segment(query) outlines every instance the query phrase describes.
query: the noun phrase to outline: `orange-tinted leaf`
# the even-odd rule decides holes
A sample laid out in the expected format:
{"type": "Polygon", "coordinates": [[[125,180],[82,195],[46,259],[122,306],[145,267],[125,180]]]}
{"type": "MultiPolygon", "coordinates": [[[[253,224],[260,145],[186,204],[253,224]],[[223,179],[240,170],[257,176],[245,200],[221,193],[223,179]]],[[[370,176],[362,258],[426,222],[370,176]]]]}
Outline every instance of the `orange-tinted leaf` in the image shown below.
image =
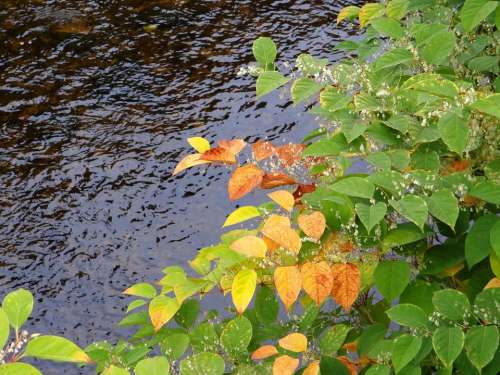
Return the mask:
{"type": "Polygon", "coordinates": [[[223,163],[232,164],[236,163],[236,159],[234,153],[227,149],[222,147],[217,147],[209,150],[202,154],[201,160],[205,160],[215,162],[219,162],[223,163]]]}
{"type": "Polygon", "coordinates": [[[271,345],[264,345],[262,346],[252,353],[251,358],[254,360],[261,360],[272,356],[278,354],[278,352],[275,346],[271,345]]]}
{"type": "Polygon", "coordinates": [[[287,311],[294,304],[298,297],[300,293],[302,285],[302,279],[300,271],[298,266],[288,266],[284,267],[276,267],[274,274],[274,281],[277,292],[284,305],[287,311]]]}
{"type": "Polygon", "coordinates": [[[299,361],[297,358],[293,358],[287,355],[284,355],[277,358],[276,359],[273,364],[273,375],[293,375],[295,371],[299,365],[299,361]]]}
{"type": "Polygon", "coordinates": [[[351,375],[355,375],[357,374],[357,370],[356,366],[348,357],[344,356],[340,356],[336,358],[346,366],[349,371],[351,375]]]}
{"type": "Polygon", "coordinates": [[[331,270],[333,277],[333,286],[331,294],[335,301],[347,311],[349,311],[352,305],[358,296],[361,284],[359,267],[357,265],[350,263],[342,264],[344,263],[339,263],[332,266],[331,270]]]}
{"type": "Polygon", "coordinates": [[[267,228],[271,228],[277,225],[282,225],[290,227],[291,225],[290,219],[288,217],[279,215],[271,214],[266,220],[263,226],[262,230],[264,230],[267,228]]]}
{"type": "Polygon", "coordinates": [[[276,152],[280,160],[284,166],[290,166],[294,164],[302,159],[302,152],[307,146],[303,144],[288,144],[276,148],[276,152]]]}
{"type": "Polygon", "coordinates": [[[355,245],[352,242],[348,241],[344,241],[346,242],[342,242],[339,247],[340,252],[346,253],[351,252],[355,249],[355,245]]]}
{"type": "Polygon", "coordinates": [[[177,165],[174,170],[173,175],[175,175],[191,167],[198,165],[209,163],[209,161],[200,159],[202,155],[203,154],[190,154],[192,155],[188,155],[180,161],[177,165]]]}
{"type": "Polygon", "coordinates": [[[308,343],[306,336],[300,333],[292,333],[284,337],[279,340],[279,345],[283,348],[287,350],[299,353],[306,351],[308,343]]]}
{"type": "Polygon", "coordinates": [[[262,233],[267,237],[280,245],[285,248],[297,254],[299,253],[302,244],[301,239],[297,232],[289,226],[283,225],[277,225],[273,226],[269,226],[262,229],[262,233]]]}
{"type": "Polygon", "coordinates": [[[293,194],[295,199],[296,203],[299,203],[301,198],[304,194],[314,192],[316,188],[316,185],[312,184],[300,184],[297,188],[293,194]]]}
{"type": "Polygon", "coordinates": [[[297,184],[297,181],[283,172],[272,172],[270,173],[266,173],[263,178],[261,185],[261,189],[271,189],[282,186],[291,185],[297,184]]]}
{"type": "Polygon", "coordinates": [[[330,267],[324,260],[320,262],[308,262],[303,264],[301,268],[303,287],[306,292],[313,300],[319,306],[329,295],[332,289],[333,283],[333,278],[330,267]]]}
{"type": "Polygon", "coordinates": [[[320,371],[320,367],[319,362],[318,360],[311,362],[301,375],[319,375],[320,371]]]}
{"type": "Polygon", "coordinates": [[[265,257],[267,250],[267,246],[263,239],[252,235],[248,235],[240,238],[235,241],[230,245],[231,249],[241,254],[245,255],[249,257],[265,257]]]}
{"type": "Polygon", "coordinates": [[[484,289],[495,288],[500,288],[500,279],[498,278],[492,278],[486,285],[484,288],[484,289]]]}
{"type": "Polygon", "coordinates": [[[269,253],[271,254],[280,247],[280,245],[274,241],[265,236],[263,236],[263,241],[265,242],[269,253]]]}
{"type": "Polygon", "coordinates": [[[268,196],[270,198],[279,205],[286,210],[290,212],[293,208],[295,201],[293,195],[289,192],[285,190],[280,190],[269,193],[268,196]]]}
{"type": "Polygon", "coordinates": [[[260,141],[258,141],[252,145],[252,150],[253,156],[256,161],[261,161],[266,159],[272,156],[275,152],[275,147],[273,146],[271,142],[259,140],[260,141]]]}
{"type": "Polygon", "coordinates": [[[242,139],[236,139],[234,140],[220,140],[218,143],[219,147],[226,149],[234,155],[236,155],[242,151],[245,147],[247,143],[242,139]]]}
{"type": "Polygon", "coordinates": [[[260,185],[264,172],[260,168],[253,164],[247,164],[237,168],[232,175],[229,181],[228,186],[229,200],[236,200],[244,196],[253,190],[260,185]]]}
{"type": "Polygon", "coordinates": [[[326,220],[323,214],[319,211],[315,211],[310,214],[303,214],[298,217],[298,224],[301,230],[308,236],[317,240],[321,238],[326,227],[326,220]]]}
{"type": "Polygon", "coordinates": [[[352,341],[354,342],[346,343],[343,346],[343,347],[346,351],[354,353],[357,352],[357,343],[356,341],[352,341]]]}

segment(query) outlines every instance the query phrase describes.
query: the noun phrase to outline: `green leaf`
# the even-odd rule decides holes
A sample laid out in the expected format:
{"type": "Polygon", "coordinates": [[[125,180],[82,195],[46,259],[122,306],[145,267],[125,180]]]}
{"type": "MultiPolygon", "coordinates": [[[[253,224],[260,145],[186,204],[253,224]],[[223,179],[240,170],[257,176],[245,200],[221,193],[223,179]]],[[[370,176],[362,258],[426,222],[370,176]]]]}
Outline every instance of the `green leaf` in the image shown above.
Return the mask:
{"type": "Polygon", "coordinates": [[[5,296],[3,300],[2,307],[4,311],[7,315],[10,323],[13,328],[14,328],[17,332],[26,321],[31,314],[33,307],[34,302],[32,294],[28,291],[24,289],[18,289],[18,290],[11,292],[5,296]]]}
{"type": "Polygon", "coordinates": [[[240,223],[251,219],[257,217],[261,215],[259,210],[254,206],[242,206],[233,211],[227,218],[222,227],[224,227],[240,223]]]}
{"type": "Polygon", "coordinates": [[[464,334],[460,327],[439,327],[433,332],[432,342],[434,350],[437,356],[447,368],[451,368],[452,364],[462,351],[464,344],[464,334]]]}
{"type": "Polygon", "coordinates": [[[384,36],[388,36],[394,39],[401,39],[404,35],[404,30],[400,23],[394,19],[390,18],[382,17],[380,18],[374,19],[371,23],[375,30],[384,36]]]}
{"type": "Polygon", "coordinates": [[[217,350],[218,337],[216,332],[212,323],[206,322],[208,323],[203,323],[196,327],[190,332],[189,336],[192,348],[196,351],[201,352],[207,350],[213,351],[217,350]]]}
{"type": "Polygon", "coordinates": [[[338,359],[327,356],[322,356],[320,360],[320,373],[323,374],[347,375],[350,375],[350,372],[344,364],[340,361],[338,359]]]}
{"type": "Polygon", "coordinates": [[[407,334],[403,334],[395,339],[394,342],[392,354],[392,360],[395,371],[398,373],[416,356],[419,351],[422,344],[421,338],[413,336],[407,334]]]}
{"type": "Polygon", "coordinates": [[[9,363],[0,365],[0,375],[44,375],[40,371],[31,365],[25,363],[18,362],[14,363],[9,363]]]}
{"type": "Polygon", "coordinates": [[[369,328],[363,330],[358,340],[358,351],[360,355],[368,354],[374,347],[378,345],[381,340],[383,340],[387,332],[387,327],[380,323],[376,323],[367,327],[369,328]]]}
{"type": "Polygon", "coordinates": [[[117,367],[113,365],[111,365],[103,371],[101,375],[130,375],[130,372],[122,368],[117,367]]]}
{"type": "Polygon", "coordinates": [[[363,123],[359,123],[345,121],[341,123],[341,129],[348,143],[350,143],[354,140],[356,139],[363,134],[367,129],[367,125],[363,123]]]}
{"type": "Polygon", "coordinates": [[[447,269],[455,266],[464,260],[464,251],[463,240],[458,243],[451,241],[444,244],[434,246],[425,252],[424,257],[424,264],[421,271],[425,274],[435,275],[439,274],[447,269]]]}
{"type": "Polygon", "coordinates": [[[388,170],[390,169],[392,164],[391,159],[385,152],[379,152],[381,151],[377,152],[374,152],[365,157],[366,162],[367,161],[375,167],[381,170],[388,170]]]}
{"type": "Polygon", "coordinates": [[[309,97],[315,94],[320,90],[322,86],[313,79],[309,78],[297,78],[293,83],[291,89],[291,94],[294,104],[298,104],[309,97]]]}
{"type": "Polygon", "coordinates": [[[432,314],[434,308],[432,302],[433,293],[440,289],[439,285],[435,283],[430,283],[423,280],[418,279],[413,283],[408,286],[400,297],[399,303],[403,304],[406,303],[410,303],[419,307],[428,315],[432,314]]]}
{"type": "Polygon", "coordinates": [[[329,327],[321,338],[319,344],[320,350],[322,355],[334,356],[338,350],[342,347],[348,334],[352,328],[347,325],[343,324],[336,324],[330,328],[329,327]]]}
{"type": "Polygon", "coordinates": [[[391,373],[391,368],[387,365],[372,365],[365,373],[365,375],[390,375],[391,373]]]}
{"type": "Polygon", "coordinates": [[[334,191],[345,194],[351,196],[364,198],[368,199],[372,197],[375,189],[375,186],[369,181],[366,178],[354,176],[352,177],[346,177],[342,179],[337,181],[331,185],[331,189],[334,191]]]}
{"type": "Polygon", "coordinates": [[[274,63],[277,55],[277,50],[276,45],[271,38],[267,37],[258,37],[253,43],[252,51],[256,60],[264,67],[266,67],[270,64],[274,63]]]}
{"type": "Polygon", "coordinates": [[[128,306],[126,311],[127,313],[136,309],[140,307],[145,305],[148,302],[144,300],[133,300],[128,306]]]}
{"type": "Polygon", "coordinates": [[[170,371],[170,365],[166,357],[156,356],[158,357],[147,358],[142,360],[138,362],[134,369],[135,375],[169,375],[170,371]]]}
{"type": "Polygon", "coordinates": [[[220,340],[223,348],[231,357],[236,358],[242,355],[246,354],[248,345],[249,345],[252,338],[252,326],[249,320],[243,316],[240,316],[230,321],[226,326],[221,334],[220,340]]]}
{"type": "Polygon", "coordinates": [[[200,302],[195,299],[191,299],[184,302],[174,317],[175,321],[180,325],[188,329],[192,327],[195,323],[198,317],[200,309],[200,302]]]}
{"type": "Polygon", "coordinates": [[[469,301],[466,296],[462,293],[456,290],[452,289],[444,289],[439,291],[435,292],[432,300],[435,308],[440,314],[449,319],[456,321],[462,321],[466,320],[468,315],[470,311],[470,305],[469,301]]]}
{"type": "Polygon", "coordinates": [[[160,343],[162,353],[165,354],[169,361],[177,360],[185,353],[188,348],[190,340],[188,335],[184,333],[175,333],[165,337],[165,339],[160,343]]]}
{"type": "Polygon", "coordinates": [[[224,359],[217,354],[208,352],[204,352],[191,356],[181,361],[180,368],[180,375],[221,375],[224,373],[225,367],[224,359]]]}
{"type": "Polygon", "coordinates": [[[494,72],[498,68],[499,60],[499,56],[480,56],[472,59],[468,61],[467,66],[472,70],[478,72],[494,72]]]}
{"type": "Polygon", "coordinates": [[[454,98],[458,95],[459,91],[457,85],[452,82],[448,80],[443,79],[440,75],[434,74],[423,73],[412,77],[406,81],[404,83],[401,87],[404,89],[410,89],[427,93],[441,97],[445,97],[454,98]]]}
{"type": "Polygon", "coordinates": [[[396,48],[385,53],[375,61],[375,70],[379,70],[394,67],[400,65],[409,65],[414,61],[414,57],[411,51],[410,51],[405,48],[396,48]]]}
{"type": "Polygon", "coordinates": [[[443,31],[434,35],[428,39],[426,41],[419,51],[420,56],[428,63],[437,65],[442,64],[447,61],[455,46],[455,36],[453,32],[449,31],[443,31]]]}
{"type": "Polygon", "coordinates": [[[428,143],[433,142],[439,139],[440,138],[440,134],[438,129],[436,125],[435,124],[431,124],[431,125],[423,127],[422,126],[420,130],[416,136],[415,141],[417,143],[428,143]]]}
{"type": "Polygon", "coordinates": [[[459,210],[458,201],[455,196],[451,190],[441,190],[432,194],[432,196],[427,198],[426,200],[430,214],[436,218],[449,226],[453,229],[459,214],[459,210]]]}
{"type": "Polygon", "coordinates": [[[455,152],[459,154],[463,153],[466,147],[469,140],[469,131],[468,120],[458,116],[454,113],[448,113],[439,119],[438,126],[439,132],[441,137],[450,150],[455,152]]]}
{"type": "Polygon", "coordinates": [[[418,226],[422,230],[425,223],[426,223],[428,216],[428,209],[427,204],[424,199],[416,195],[406,194],[401,200],[397,201],[391,200],[390,202],[393,207],[403,216],[418,226]]]}
{"type": "Polygon", "coordinates": [[[409,0],[392,0],[387,3],[386,11],[388,16],[388,17],[399,20],[403,18],[406,14],[408,9],[409,4],[409,0]]]}
{"type": "Polygon", "coordinates": [[[347,142],[343,134],[337,134],[332,137],[320,140],[308,146],[303,152],[303,157],[310,156],[337,156],[341,152],[346,150],[348,146],[347,142]]]}
{"type": "Polygon", "coordinates": [[[479,370],[486,366],[493,358],[499,343],[499,334],[497,326],[475,326],[470,328],[465,337],[465,349],[467,356],[474,366],[479,370]]]}
{"type": "Polygon", "coordinates": [[[488,15],[495,10],[498,4],[498,1],[478,0],[466,0],[462,8],[460,13],[461,21],[463,27],[465,31],[470,32],[484,20],[485,20],[488,15]]]}
{"type": "Polygon", "coordinates": [[[495,183],[490,181],[483,181],[470,188],[469,195],[479,198],[485,201],[496,205],[500,205],[500,184],[495,183]]]}
{"type": "Polygon", "coordinates": [[[498,220],[493,226],[490,231],[490,243],[491,247],[494,251],[497,257],[500,257],[500,220],[498,220]]]}
{"type": "Polygon", "coordinates": [[[337,111],[344,108],[352,101],[352,97],[341,93],[334,87],[330,86],[321,91],[320,97],[320,102],[321,108],[331,112],[337,111]]]}
{"type": "Polygon", "coordinates": [[[2,350],[6,343],[8,339],[10,329],[8,317],[4,311],[0,306],[0,351],[2,350]]]}
{"type": "Polygon", "coordinates": [[[491,230],[496,223],[498,219],[495,215],[486,215],[480,217],[474,224],[468,234],[465,241],[465,256],[469,269],[484,259],[492,252],[489,235],[491,230]]]}
{"type": "Polygon", "coordinates": [[[403,115],[399,114],[400,115],[395,115],[390,117],[387,121],[383,122],[388,126],[402,133],[406,133],[410,127],[410,126],[414,125],[414,121],[413,118],[407,115],[403,115]]]}
{"type": "Polygon", "coordinates": [[[388,191],[393,195],[398,195],[402,193],[405,182],[403,178],[399,172],[391,171],[383,171],[379,172],[373,173],[367,179],[372,182],[372,183],[388,191]]]}
{"type": "Polygon", "coordinates": [[[412,223],[406,223],[402,224],[399,224],[398,227],[388,232],[383,239],[382,244],[383,250],[387,251],[395,247],[401,246],[421,240],[425,238],[426,234],[420,230],[417,226],[412,223]]]}
{"type": "Polygon", "coordinates": [[[38,336],[29,341],[26,347],[24,355],[28,357],[34,357],[40,359],[65,362],[74,362],[78,363],[85,362],[90,364],[91,360],[85,352],[72,342],[62,337],[54,336],[38,336]]]}
{"type": "Polygon", "coordinates": [[[392,301],[402,293],[408,284],[410,276],[410,268],[407,262],[401,261],[383,261],[378,264],[374,274],[375,285],[381,294],[388,302],[392,301]]]}
{"type": "Polygon", "coordinates": [[[400,171],[402,171],[406,169],[410,162],[410,155],[409,151],[402,149],[393,149],[386,152],[386,153],[389,157],[391,161],[392,167],[400,171]]]}
{"type": "Polygon", "coordinates": [[[387,211],[387,207],[385,203],[381,202],[378,202],[374,205],[368,205],[363,203],[359,203],[355,205],[355,209],[358,216],[365,227],[368,233],[383,219],[387,211]]]}
{"type": "Polygon", "coordinates": [[[440,159],[438,154],[436,151],[420,150],[420,149],[415,153],[414,153],[411,161],[414,169],[418,169],[435,172],[439,171],[440,165],[440,159]]]}
{"type": "Polygon", "coordinates": [[[359,12],[359,17],[360,25],[361,27],[365,27],[368,23],[371,20],[375,18],[383,16],[385,12],[385,8],[384,5],[377,3],[369,3],[362,6],[359,12]]]}
{"type": "Polygon", "coordinates": [[[149,299],[154,298],[157,294],[156,288],[150,284],[146,283],[139,283],[130,287],[123,292],[123,294],[145,298],[149,299]]]}
{"type": "Polygon", "coordinates": [[[480,112],[488,114],[495,117],[500,118],[500,93],[496,93],[484,98],[477,101],[471,104],[471,108],[472,108],[480,112]]]}
{"type": "Polygon", "coordinates": [[[406,303],[401,303],[391,308],[386,312],[390,319],[396,323],[400,325],[405,326],[412,328],[424,328],[428,326],[428,319],[426,313],[419,307],[415,305],[406,303]]]}
{"type": "Polygon", "coordinates": [[[483,320],[487,322],[493,322],[497,325],[500,320],[500,309],[497,307],[500,306],[500,288],[488,288],[479,293],[476,297],[474,304],[474,313],[478,316],[483,320]]]}
{"type": "Polygon", "coordinates": [[[279,310],[279,306],[278,301],[275,294],[273,290],[264,286],[259,289],[257,293],[255,303],[255,310],[258,320],[264,324],[270,324],[276,322],[278,316],[279,310]]]}
{"type": "Polygon", "coordinates": [[[341,22],[345,19],[349,19],[351,20],[356,18],[359,14],[360,8],[356,6],[348,6],[343,8],[342,8],[338,15],[336,21],[338,25],[341,22]]]}
{"type": "Polygon", "coordinates": [[[286,77],[280,73],[276,71],[267,71],[260,73],[257,79],[256,84],[256,94],[257,98],[259,98],[286,84],[290,79],[286,77]]]}

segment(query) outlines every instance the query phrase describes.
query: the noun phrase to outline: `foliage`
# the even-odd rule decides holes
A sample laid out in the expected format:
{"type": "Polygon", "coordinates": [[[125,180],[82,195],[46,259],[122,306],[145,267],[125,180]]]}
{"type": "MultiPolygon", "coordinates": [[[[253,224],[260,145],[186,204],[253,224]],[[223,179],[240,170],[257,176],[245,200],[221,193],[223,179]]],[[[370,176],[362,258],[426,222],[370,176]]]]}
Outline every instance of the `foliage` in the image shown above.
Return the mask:
{"type": "MultiPolygon", "coordinates": [[[[257,98],[288,86],[294,104],[305,103],[311,113],[322,119],[320,127],[306,136],[302,144],[275,145],[263,140],[252,145],[252,159],[238,166],[237,157],[247,144],[242,140],[221,141],[214,147],[200,136],[187,140],[196,152],[181,160],[173,174],[203,164],[237,165],[227,186],[229,199],[237,200],[257,189],[274,189],[265,205],[240,207],[227,217],[224,227],[262,218],[254,229],[237,229],[224,233],[219,244],[201,249],[190,265],[197,277],[174,265],[163,269],[164,277],[155,285],[140,282],[123,293],[135,297],[119,327],[136,327],[135,335],[114,345],[105,342],[93,343],[83,351],[53,336],[31,337],[24,351],[16,351],[8,364],[0,366],[0,375],[36,373],[16,360],[29,356],[45,359],[88,362],[87,354],[102,374],[248,374],[421,374],[496,374],[500,372],[499,325],[500,288],[500,151],[498,145],[500,133],[499,27],[500,7],[497,0],[392,0],[344,8],[336,20],[358,22],[363,31],[363,39],[345,40],[334,47],[349,56],[333,63],[303,53],[297,58],[295,70],[286,74],[278,71],[278,48],[270,38],[260,37],[254,42],[253,52],[259,66],[255,67],[257,98]],[[224,312],[200,310],[200,298],[217,290],[231,297],[234,307],[224,312]]],[[[12,303],[7,297],[0,312],[0,343],[4,340],[7,319],[17,333],[31,311],[32,302],[12,303]]],[[[15,298],[26,299],[26,291],[15,298]]]]}

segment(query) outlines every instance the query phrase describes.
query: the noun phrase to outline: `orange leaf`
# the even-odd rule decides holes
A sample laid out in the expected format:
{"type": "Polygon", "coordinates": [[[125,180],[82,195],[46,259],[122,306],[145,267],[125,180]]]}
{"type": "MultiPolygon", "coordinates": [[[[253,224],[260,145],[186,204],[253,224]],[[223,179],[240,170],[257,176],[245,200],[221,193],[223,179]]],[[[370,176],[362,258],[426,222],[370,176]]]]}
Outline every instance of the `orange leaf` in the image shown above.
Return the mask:
{"type": "Polygon", "coordinates": [[[315,211],[310,214],[303,214],[298,217],[298,224],[301,230],[308,236],[318,240],[321,238],[326,227],[326,220],[323,214],[319,211],[315,211]]]}
{"type": "Polygon", "coordinates": [[[287,350],[299,353],[307,350],[308,342],[306,336],[300,333],[292,333],[284,337],[279,340],[279,345],[283,348],[287,350]]]}
{"type": "Polygon", "coordinates": [[[486,285],[484,288],[484,289],[495,288],[500,288],[500,279],[498,278],[492,278],[486,285]]]}
{"type": "Polygon", "coordinates": [[[220,140],[218,143],[219,147],[226,149],[234,155],[236,155],[242,151],[246,145],[247,143],[242,139],[236,139],[234,140],[220,140]]]}
{"type": "Polygon", "coordinates": [[[276,289],[280,298],[285,306],[286,310],[288,310],[294,304],[298,297],[300,293],[302,285],[302,279],[300,271],[298,266],[288,266],[284,267],[276,267],[274,274],[274,281],[276,289]]]}
{"type": "Polygon", "coordinates": [[[314,300],[317,305],[320,305],[329,295],[332,289],[333,283],[333,278],[330,267],[325,261],[322,261],[317,263],[312,262],[304,263],[301,268],[301,271],[303,283],[303,287],[307,294],[314,300]]]}
{"type": "Polygon", "coordinates": [[[346,343],[343,346],[343,347],[346,351],[354,353],[357,352],[357,343],[356,341],[352,341],[354,342],[346,343]]]}
{"type": "Polygon", "coordinates": [[[290,212],[293,208],[295,201],[293,195],[289,192],[285,190],[280,190],[269,193],[268,196],[270,198],[279,205],[286,210],[290,212]]]}
{"type": "Polygon", "coordinates": [[[284,355],[277,358],[276,359],[273,364],[273,375],[293,375],[295,371],[299,365],[299,359],[291,357],[287,355],[284,355]]]}
{"type": "Polygon", "coordinates": [[[307,146],[303,144],[288,144],[276,148],[276,152],[280,160],[284,166],[290,166],[294,164],[302,159],[302,152],[307,146]]]}
{"type": "Polygon", "coordinates": [[[232,164],[236,163],[236,159],[234,153],[233,153],[227,149],[222,147],[217,147],[209,150],[202,154],[201,159],[214,162],[218,162],[232,164]]]}
{"type": "Polygon", "coordinates": [[[352,375],[356,375],[357,373],[357,369],[355,365],[348,357],[344,356],[340,356],[336,358],[345,365],[352,375]]]}
{"type": "Polygon", "coordinates": [[[273,227],[277,225],[282,225],[290,227],[291,225],[290,219],[288,217],[279,215],[271,214],[266,220],[263,226],[262,230],[268,229],[273,227]]]}
{"type": "Polygon", "coordinates": [[[261,360],[272,356],[278,354],[278,352],[274,345],[263,345],[255,351],[253,353],[250,357],[254,360],[261,360]]]}
{"type": "Polygon", "coordinates": [[[359,268],[355,264],[349,263],[344,264],[342,263],[332,265],[331,272],[333,276],[333,286],[331,294],[335,301],[348,312],[359,294],[361,281],[359,268]]]}
{"type": "Polygon", "coordinates": [[[276,225],[262,228],[262,233],[267,237],[273,241],[277,243],[283,247],[297,254],[299,253],[302,244],[301,239],[297,232],[289,226],[283,225],[276,225]]]}
{"type": "Polygon", "coordinates": [[[307,185],[303,184],[299,184],[299,185],[293,194],[297,204],[298,203],[300,202],[300,199],[304,194],[314,192],[316,188],[316,185],[314,184],[309,184],[307,185]]]}
{"type": "Polygon", "coordinates": [[[264,172],[254,164],[247,164],[237,168],[232,175],[229,181],[228,186],[229,200],[236,200],[244,196],[253,190],[260,185],[264,172]]]}
{"type": "Polygon", "coordinates": [[[235,251],[248,257],[265,257],[267,250],[267,246],[263,239],[252,235],[248,235],[240,238],[233,242],[230,246],[231,249],[235,251]]]}
{"type": "Polygon", "coordinates": [[[275,152],[275,147],[271,144],[273,143],[269,142],[260,140],[258,141],[252,145],[252,152],[255,160],[257,161],[261,161],[266,159],[272,156],[275,152]]]}
{"type": "Polygon", "coordinates": [[[265,242],[269,253],[271,254],[280,247],[280,245],[274,241],[265,236],[263,236],[263,241],[265,242]]]}
{"type": "Polygon", "coordinates": [[[261,189],[271,189],[282,186],[288,185],[292,185],[297,184],[297,181],[293,179],[293,178],[282,172],[272,172],[270,173],[266,173],[263,178],[261,185],[261,189]]]}
{"type": "Polygon", "coordinates": [[[200,159],[202,155],[197,153],[198,154],[194,154],[188,155],[179,162],[175,168],[173,175],[175,175],[183,171],[184,170],[194,166],[203,164],[210,163],[210,161],[200,159]]]}
{"type": "Polygon", "coordinates": [[[317,360],[309,364],[302,374],[303,375],[319,375],[320,371],[319,361],[317,360]]]}

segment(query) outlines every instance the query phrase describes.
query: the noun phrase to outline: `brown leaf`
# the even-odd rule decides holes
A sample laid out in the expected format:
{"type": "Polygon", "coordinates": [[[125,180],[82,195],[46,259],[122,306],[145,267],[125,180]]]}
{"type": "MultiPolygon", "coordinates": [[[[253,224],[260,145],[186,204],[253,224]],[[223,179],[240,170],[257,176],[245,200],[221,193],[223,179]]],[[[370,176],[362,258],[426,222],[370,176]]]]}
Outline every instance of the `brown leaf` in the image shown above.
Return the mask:
{"type": "Polygon", "coordinates": [[[230,246],[231,249],[241,254],[245,255],[249,257],[265,257],[267,250],[267,246],[264,240],[258,237],[252,235],[248,235],[240,238],[233,242],[230,246]]]}
{"type": "Polygon", "coordinates": [[[263,345],[255,351],[253,352],[251,356],[252,360],[260,360],[265,359],[274,355],[278,354],[278,351],[275,346],[271,345],[263,345]]]}
{"type": "Polygon", "coordinates": [[[290,212],[292,211],[295,201],[293,195],[289,192],[285,190],[280,190],[269,193],[268,196],[270,198],[280,206],[286,210],[290,212]]]}
{"type": "Polygon", "coordinates": [[[299,359],[291,357],[287,355],[283,355],[275,359],[273,366],[273,375],[293,375],[295,371],[299,365],[299,359]]]}
{"type": "Polygon", "coordinates": [[[253,156],[256,161],[261,161],[266,159],[272,156],[275,152],[275,148],[272,144],[271,142],[259,140],[260,141],[258,141],[252,145],[252,150],[253,156]]]}
{"type": "Polygon", "coordinates": [[[179,162],[175,168],[173,173],[171,175],[175,175],[189,168],[194,166],[209,163],[211,162],[206,160],[201,160],[201,158],[202,154],[197,153],[195,154],[188,155],[179,162]]]}
{"type": "Polygon", "coordinates": [[[302,152],[307,146],[303,144],[288,144],[276,148],[276,152],[280,160],[284,166],[288,167],[294,164],[302,159],[302,152]]]}
{"type": "Polygon", "coordinates": [[[323,234],[326,227],[326,220],[323,214],[319,211],[315,211],[310,214],[303,214],[298,217],[298,224],[300,228],[306,235],[315,239],[319,240],[323,234]]]}
{"type": "Polygon", "coordinates": [[[331,294],[335,301],[347,311],[349,311],[352,305],[355,301],[359,293],[361,284],[359,267],[357,265],[350,263],[343,264],[343,263],[333,264],[331,271],[333,278],[333,286],[331,294]]]}
{"type": "Polygon", "coordinates": [[[220,140],[218,143],[219,147],[226,149],[234,155],[236,155],[240,153],[245,147],[247,143],[242,139],[236,139],[234,140],[220,140]]]}
{"type": "Polygon", "coordinates": [[[283,303],[287,311],[294,304],[298,297],[300,293],[302,285],[302,279],[300,271],[298,266],[288,266],[284,267],[276,267],[274,274],[274,283],[279,296],[283,303]]]}
{"type": "Polygon", "coordinates": [[[279,342],[280,347],[287,350],[298,353],[305,352],[307,349],[308,342],[306,336],[300,333],[291,333],[280,339],[279,342]]]}
{"type": "Polygon", "coordinates": [[[244,196],[253,190],[260,185],[264,172],[260,168],[253,164],[247,164],[237,168],[232,175],[229,181],[228,186],[229,200],[236,200],[244,196]]]}
{"type": "Polygon", "coordinates": [[[345,365],[345,366],[349,371],[351,375],[356,375],[357,373],[357,368],[356,366],[348,357],[344,356],[340,356],[336,358],[345,365]]]}
{"type": "Polygon", "coordinates": [[[320,371],[320,363],[318,360],[314,360],[316,361],[311,362],[301,375],[319,375],[320,371]]]}
{"type": "Polygon", "coordinates": [[[301,239],[297,232],[289,226],[283,225],[274,225],[262,229],[262,233],[267,237],[273,241],[277,243],[283,247],[297,254],[299,253],[302,244],[301,239]]]}
{"type": "Polygon", "coordinates": [[[356,341],[352,341],[354,342],[346,343],[343,346],[343,348],[347,351],[353,353],[357,352],[357,343],[356,341]]]}
{"type": "Polygon", "coordinates": [[[220,147],[213,148],[209,150],[202,154],[201,159],[214,162],[219,162],[223,163],[232,164],[236,163],[236,159],[234,153],[227,149],[219,146],[220,147]]]}
{"type": "Polygon", "coordinates": [[[301,271],[303,287],[306,292],[318,306],[329,296],[333,286],[333,278],[330,267],[324,260],[320,262],[309,262],[302,264],[301,271]]]}
{"type": "Polygon", "coordinates": [[[316,188],[316,185],[314,184],[300,184],[297,188],[293,194],[297,205],[299,203],[301,198],[304,194],[314,192],[316,188]]]}
{"type": "Polygon", "coordinates": [[[297,184],[297,181],[283,172],[273,172],[264,174],[261,186],[262,189],[271,189],[282,186],[291,185],[297,184]]]}

